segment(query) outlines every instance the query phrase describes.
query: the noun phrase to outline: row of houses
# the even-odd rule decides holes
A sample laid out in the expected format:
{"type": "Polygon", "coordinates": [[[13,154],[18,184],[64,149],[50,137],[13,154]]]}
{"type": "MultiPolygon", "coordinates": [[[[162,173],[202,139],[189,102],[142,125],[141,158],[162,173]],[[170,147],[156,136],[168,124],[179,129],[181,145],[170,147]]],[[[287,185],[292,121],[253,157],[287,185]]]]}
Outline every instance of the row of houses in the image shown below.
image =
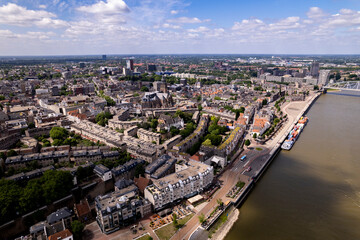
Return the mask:
{"type": "Polygon", "coordinates": [[[196,129],[192,134],[187,137],[182,141],[174,146],[173,149],[178,151],[180,152],[184,152],[194,145],[206,131],[208,126],[209,120],[209,116],[207,115],[202,115],[200,120],[199,124],[196,129]]]}
{"type": "Polygon", "coordinates": [[[86,120],[84,120],[79,123],[75,123],[71,125],[71,130],[85,138],[90,140],[96,142],[98,141],[107,145],[111,147],[118,147],[123,148],[124,146],[121,141],[122,141],[124,134],[120,133],[117,132],[117,131],[106,128],[99,125],[86,120]]]}
{"type": "Polygon", "coordinates": [[[62,163],[71,161],[77,164],[88,162],[94,162],[99,161],[102,159],[115,159],[119,157],[119,151],[102,151],[99,149],[92,150],[79,150],[71,151],[67,150],[57,151],[52,151],[37,153],[8,157],[4,162],[5,169],[14,168],[15,170],[26,167],[30,162],[35,161],[40,165],[44,167],[51,165],[55,163],[62,163]]]}

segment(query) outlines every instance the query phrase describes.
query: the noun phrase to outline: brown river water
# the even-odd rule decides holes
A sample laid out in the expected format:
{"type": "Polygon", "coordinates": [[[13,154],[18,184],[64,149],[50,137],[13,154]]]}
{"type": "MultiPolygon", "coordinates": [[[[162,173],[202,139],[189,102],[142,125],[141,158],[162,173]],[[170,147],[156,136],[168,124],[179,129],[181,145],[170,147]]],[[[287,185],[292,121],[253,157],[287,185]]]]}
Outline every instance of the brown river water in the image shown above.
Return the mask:
{"type": "Polygon", "coordinates": [[[290,151],[281,151],[272,163],[240,209],[240,216],[224,240],[256,240],[260,239],[269,240],[301,240],[314,239],[329,240],[333,239],[346,240],[360,240],[360,92],[352,93],[348,92],[346,96],[341,93],[329,93],[321,96],[313,105],[307,114],[310,120],[294,146],[290,151]]]}

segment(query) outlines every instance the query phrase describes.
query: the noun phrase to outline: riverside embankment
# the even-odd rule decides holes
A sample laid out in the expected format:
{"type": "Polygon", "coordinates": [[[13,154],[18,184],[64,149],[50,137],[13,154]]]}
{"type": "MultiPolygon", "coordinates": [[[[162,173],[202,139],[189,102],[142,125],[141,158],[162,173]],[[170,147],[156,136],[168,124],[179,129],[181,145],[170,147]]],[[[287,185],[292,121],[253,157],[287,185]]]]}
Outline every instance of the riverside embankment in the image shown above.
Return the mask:
{"type": "MultiPolygon", "coordinates": [[[[284,141],[294,125],[309,109],[322,93],[318,93],[308,98],[303,107],[298,109],[298,111],[294,116],[294,112],[290,113],[285,110],[292,106],[290,105],[286,106],[284,109],[285,114],[289,114],[289,121],[275,138],[269,143],[269,146],[274,146],[268,150],[268,154],[265,160],[258,171],[252,176],[248,183],[238,196],[234,199],[233,204],[237,207],[241,206],[251,192],[254,187],[256,182],[260,179],[263,174],[280,151],[282,142],[284,141]]],[[[229,226],[218,229],[219,233],[215,235],[218,237],[215,239],[224,239],[226,235],[230,230],[229,226]]],[[[227,225],[233,226],[237,219],[232,217],[228,219],[227,225]]]]}
{"type": "Polygon", "coordinates": [[[226,240],[242,239],[272,239],[360,239],[360,230],[356,227],[360,219],[360,177],[358,173],[360,169],[358,138],[360,131],[357,119],[360,119],[360,97],[341,96],[325,94],[315,101],[306,114],[311,119],[291,151],[282,151],[276,156],[276,160],[261,178],[261,184],[257,184],[241,208],[241,214],[226,238],[226,240]]]}

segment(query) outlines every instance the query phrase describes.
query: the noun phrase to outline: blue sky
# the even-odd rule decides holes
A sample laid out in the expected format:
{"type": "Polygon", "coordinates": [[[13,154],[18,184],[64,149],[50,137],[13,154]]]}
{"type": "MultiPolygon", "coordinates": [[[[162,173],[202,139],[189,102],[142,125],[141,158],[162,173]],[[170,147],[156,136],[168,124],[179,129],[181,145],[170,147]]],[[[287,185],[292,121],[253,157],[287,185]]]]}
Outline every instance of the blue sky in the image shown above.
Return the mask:
{"type": "Polygon", "coordinates": [[[47,55],[90,54],[147,54],[184,53],[283,54],[360,54],[360,0],[275,0],[225,0],[221,1],[203,0],[190,1],[176,0],[6,0],[0,2],[0,55],[47,55]]]}

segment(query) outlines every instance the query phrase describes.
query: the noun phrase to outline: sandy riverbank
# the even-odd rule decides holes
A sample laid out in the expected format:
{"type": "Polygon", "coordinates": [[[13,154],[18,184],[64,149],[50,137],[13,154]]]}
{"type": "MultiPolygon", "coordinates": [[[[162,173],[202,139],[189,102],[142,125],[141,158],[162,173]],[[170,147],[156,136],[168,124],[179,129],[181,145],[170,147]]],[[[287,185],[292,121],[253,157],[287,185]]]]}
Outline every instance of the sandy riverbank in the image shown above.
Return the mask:
{"type": "Polygon", "coordinates": [[[239,216],[240,212],[236,207],[230,214],[227,221],[219,228],[213,236],[212,239],[217,240],[223,240],[231,229],[234,224],[237,220],[239,216]]]}

